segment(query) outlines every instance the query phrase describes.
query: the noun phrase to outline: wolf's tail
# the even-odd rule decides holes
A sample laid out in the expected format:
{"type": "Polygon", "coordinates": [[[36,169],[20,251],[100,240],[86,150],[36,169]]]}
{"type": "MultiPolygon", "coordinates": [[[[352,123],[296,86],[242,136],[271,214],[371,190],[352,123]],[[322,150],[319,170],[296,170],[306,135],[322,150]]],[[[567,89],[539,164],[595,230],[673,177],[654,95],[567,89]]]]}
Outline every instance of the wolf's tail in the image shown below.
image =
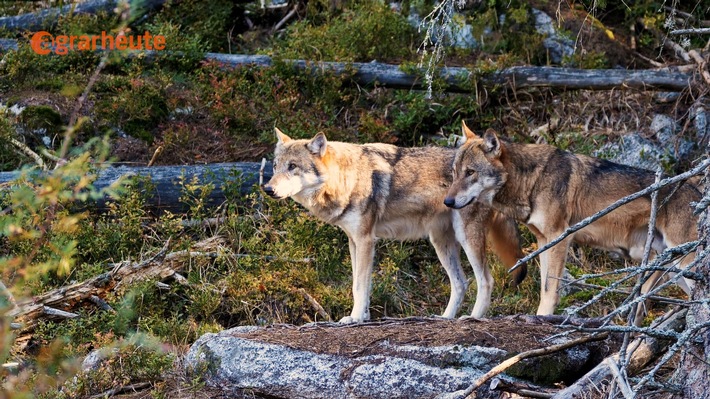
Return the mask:
{"type": "MultiPolygon", "coordinates": [[[[489,231],[489,240],[493,250],[502,262],[509,268],[513,266],[524,256],[521,249],[521,237],[517,227],[517,223],[512,219],[505,216],[495,211],[489,231]]],[[[527,265],[524,264],[512,272],[511,276],[513,287],[517,287],[527,276],[527,265]]]]}

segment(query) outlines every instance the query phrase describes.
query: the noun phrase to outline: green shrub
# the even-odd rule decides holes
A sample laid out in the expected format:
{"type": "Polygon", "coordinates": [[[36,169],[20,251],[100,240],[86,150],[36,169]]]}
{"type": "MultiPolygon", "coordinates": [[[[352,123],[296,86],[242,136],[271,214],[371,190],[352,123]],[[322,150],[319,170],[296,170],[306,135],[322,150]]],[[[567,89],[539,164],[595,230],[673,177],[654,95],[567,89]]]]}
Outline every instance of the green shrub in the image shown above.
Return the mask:
{"type": "Polygon", "coordinates": [[[370,61],[374,59],[381,61],[396,58],[413,56],[418,45],[416,30],[410,26],[405,17],[391,10],[388,5],[380,1],[368,0],[357,4],[351,8],[344,10],[342,14],[327,24],[315,25],[306,20],[292,24],[287,30],[287,37],[275,46],[273,51],[275,55],[284,58],[332,61],[370,61]]]}

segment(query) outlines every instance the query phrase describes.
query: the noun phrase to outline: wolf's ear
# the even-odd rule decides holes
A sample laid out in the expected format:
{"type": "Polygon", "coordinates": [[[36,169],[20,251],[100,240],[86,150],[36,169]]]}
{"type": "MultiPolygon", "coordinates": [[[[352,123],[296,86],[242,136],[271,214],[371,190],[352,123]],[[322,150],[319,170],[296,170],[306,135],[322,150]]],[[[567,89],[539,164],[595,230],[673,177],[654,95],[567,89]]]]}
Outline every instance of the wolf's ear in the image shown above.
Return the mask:
{"type": "Polygon", "coordinates": [[[307,148],[315,155],[322,157],[325,155],[327,148],[327,140],[325,135],[321,132],[316,135],[307,145],[307,148]]]}
{"type": "Polygon", "coordinates": [[[460,146],[464,144],[469,140],[477,138],[480,138],[473,131],[469,129],[465,122],[465,121],[462,120],[462,135],[459,141],[458,146],[460,146]]]}
{"type": "Polygon", "coordinates": [[[275,129],[275,133],[278,141],[277,144],[280,145],[287,143],[292,140],[292,139],[281,131],[276,126],[275,129]]]}
{"type": "Polygon", "coordinates": [[[499,138],[494,130],[489,128],[486,131],[483,138],[483,149],[485,154],[489,156],[498,157],[501,152],[501,144],[499,138]]]}

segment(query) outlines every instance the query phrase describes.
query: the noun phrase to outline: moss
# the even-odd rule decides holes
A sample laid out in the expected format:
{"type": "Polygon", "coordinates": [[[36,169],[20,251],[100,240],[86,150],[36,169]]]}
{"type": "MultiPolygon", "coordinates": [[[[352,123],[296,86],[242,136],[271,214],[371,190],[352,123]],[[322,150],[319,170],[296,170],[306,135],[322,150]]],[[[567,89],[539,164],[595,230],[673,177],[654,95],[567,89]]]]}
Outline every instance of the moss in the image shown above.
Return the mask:
{"type": "Polygon", "coordinates": [[[34,131],[44,129],[50,134],[60,133],[63,124],[61,115],[51,107],[42,105],[36,106],[31,105],[25,108],[20,115],[20,120],[27,130],[34,131]]]}
{"type": "Polygon", "coordinates": [[[362,2],[347,10],[328,24],[318,25],[306,20],[295,23],[288,28],[286,38],[274,47],[273,52],[280,57],[314,60],[343,61],[368,61],[375,59],[382,61],[389,59],[413,56],[419,43],[415,29],[411,27],[403,16],[391,10],[389,6],[379,1],[370,0],[362,2]]]}

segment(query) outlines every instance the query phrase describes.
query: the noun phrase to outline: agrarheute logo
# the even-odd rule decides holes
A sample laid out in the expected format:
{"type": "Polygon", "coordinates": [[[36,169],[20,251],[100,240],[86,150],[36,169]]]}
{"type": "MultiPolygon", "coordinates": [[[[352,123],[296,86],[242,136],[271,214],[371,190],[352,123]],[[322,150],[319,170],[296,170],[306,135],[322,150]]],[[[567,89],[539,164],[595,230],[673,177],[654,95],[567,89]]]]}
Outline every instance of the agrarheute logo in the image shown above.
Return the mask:
{"type": "Polygon", "coordinates": [[[161,35],[152,35],[146,31],[143,35],[137,36],[132,35],[128,36],[121,33],[115,36],[109,35],[105,31],[98,35],[59,35],[55,36],[45,31],[39,31],[32,36],[30,43],[32,50],[36,53],[42,55],[53,53],[60,55],[66,55],[70,50],[89,51],[96,51],[97,49],[112,50],[165,50],[165,37],[161,35]]]}

